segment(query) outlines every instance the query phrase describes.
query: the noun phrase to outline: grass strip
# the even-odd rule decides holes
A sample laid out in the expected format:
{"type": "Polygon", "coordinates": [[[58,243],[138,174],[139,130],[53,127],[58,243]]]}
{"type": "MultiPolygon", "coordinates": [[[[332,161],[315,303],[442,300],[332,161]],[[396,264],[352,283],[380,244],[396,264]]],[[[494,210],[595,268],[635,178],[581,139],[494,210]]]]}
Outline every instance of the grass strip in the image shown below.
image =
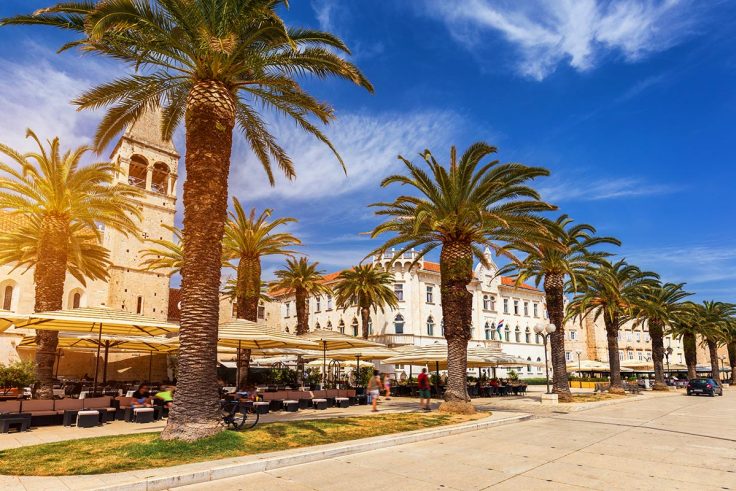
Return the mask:
{"type": "Polygon", "coordinates": [[[214,436],[191,443],[160,440],[156,433],[89,438],[29,446],[0,451],[0,474],[31,476],[57,476],[110,473],[162,467],[318,445],[435,427],[463,422],[487,416],[483,414],[468,416],[439,413],[394,413],[392,414],[266,423],[241,432],[224,431],[214,436]]]}

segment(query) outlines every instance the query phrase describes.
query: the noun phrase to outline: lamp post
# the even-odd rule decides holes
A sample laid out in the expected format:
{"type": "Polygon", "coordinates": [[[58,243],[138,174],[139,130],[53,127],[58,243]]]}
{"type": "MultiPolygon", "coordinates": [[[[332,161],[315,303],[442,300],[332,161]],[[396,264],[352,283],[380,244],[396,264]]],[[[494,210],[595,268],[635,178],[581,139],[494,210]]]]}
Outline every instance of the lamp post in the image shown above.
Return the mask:
{"type": "Polygon", "coordinates": [[[669,378],[670,366],[669,359],[670,355],[674,352],[671,346],[669,346],[665,349],[664,353],[666,361],[667,367],[667,378],[669,378]]]}
{"type": "Polygon", "coordinates": [[[544,345],[545,361],[545,371],[547,394],[550,394],[549,375],[548,359],[547,350],[547,344],[548,336],[556,331],[556,325],[551,323],[547,324],[540,323],[536,325],[535,324],[534,329],[535,333],[542,336],[544,345]]]}
{"type": "MultiPolygon", "coordinates": [[[[720,366],[720,372],[722,373],[724,373],[725,369],[725,360],[726,358],[723,354],[720,358],[721,365],[720,366]]],[[[719,374],[719,381],[720,379],[720,373],[719,374]]]]}

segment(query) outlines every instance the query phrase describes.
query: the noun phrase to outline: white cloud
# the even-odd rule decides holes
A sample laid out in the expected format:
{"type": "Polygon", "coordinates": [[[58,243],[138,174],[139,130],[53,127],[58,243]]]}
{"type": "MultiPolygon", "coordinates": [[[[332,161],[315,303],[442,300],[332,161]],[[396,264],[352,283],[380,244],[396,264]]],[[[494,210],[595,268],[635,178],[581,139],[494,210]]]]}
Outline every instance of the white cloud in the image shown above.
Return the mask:
{"type": "MultiPolygon", "coordinates": [[[[663,281],[687,282],[686,290],[696,293],[700,293],[712,290],[706,289],[709,283],[736,280],[736,246],[719,242],[672,246],[664,245],[654,248],[645,248],[632,251],[625,254],[628,260],[644,269],[653,269],[662,275],[663,281]]],[[[729,297],[733,297],[733,288],[729,297]]]]}
{"type": "Polygon", "coordinates": [[[453,113],[436,111],[434,112],[366,114],[349,113],[340,115],[327,129],[326,133],[341,155],[347,166],[347,177],[328,147],[285,120],[279,121],[271,125],[272,132],[285,147],[295,164],[297,176],[295,180],[290,182],[277,174],[277,185],[273,188],[269,186],[265,174],[242,138],[236,139],[231,168],[230,186],[232,194],[250,201],[267,197],[271,200],[279,198],[297,200],[328,199],[365,189],[378,188],[381,179],[393,171],[401,169],[397,154],[414,160],[424,148],[430,148],[439,155],[448,151],[453,135],[463,127],[460,118],[453,113]]]}
{"type": "Polygon", "coordinates": [[[487,31],[497,31],[510,43],[516,46],[521,56],[517,68],[522,75],[538,80],[545,79],[560,63],[567,63],[576,70],[585,71],[594,68],[604,55],[611,52],[622,55],[626,61],[634,62],[649,54],[667,49],[681,40],[695,21],[693,13],[686,8],[691,2],[687,0],[623,0],[612,2],[599,0],[515,1],[463,0],[448,2],[441,0],[428,0],[430,14],[443,20],[454,37],[469,48],[484,56],[483,46],[487,45],[487,31]]]}
{"type": "Polygon", "coordinates": [[[639,178],[613,178],[597,179],[590,181],[579,177],[574,180],[562,179],[552,176],[549,180],[538,188],[543,199],[552,203],[571,201],[593,201],[624,198],[631,198],[667,194],[678,191],[676,187],[666,184],[653,184],[639,178]]]}

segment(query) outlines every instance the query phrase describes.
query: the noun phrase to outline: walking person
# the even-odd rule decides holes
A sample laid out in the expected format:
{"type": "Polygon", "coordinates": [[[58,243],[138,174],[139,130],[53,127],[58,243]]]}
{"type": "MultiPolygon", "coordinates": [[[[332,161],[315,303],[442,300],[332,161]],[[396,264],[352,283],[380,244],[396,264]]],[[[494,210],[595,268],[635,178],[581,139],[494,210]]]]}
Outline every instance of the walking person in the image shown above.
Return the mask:
{"type": "Polygon", "coordinates": [[[388,374],[384,374],[383,383],[385,391],[385,397],[386,401],[391,399],[391,395],[390,391],[391,387],[390,375],[388,374]]]}
{"type": "Polygon", "coordinates": [[[372,412],[377,412],[377,405],[380,392],[382,388],[382,384],[380,376],[380,372],[378,370],[374,370],[373,375],[369,381],[367,388],[369,396],[371,397],[372,408],[372,412]]]}
{"type": "Polygon", "coordinates": [[[430,404],[430,399],[431,399],[429,378],[427,374],[427,369],[423,367],[421,372],[418,376],[418,393],[420,400],[420,408],[426,411],[431,411],[430,404]]]}

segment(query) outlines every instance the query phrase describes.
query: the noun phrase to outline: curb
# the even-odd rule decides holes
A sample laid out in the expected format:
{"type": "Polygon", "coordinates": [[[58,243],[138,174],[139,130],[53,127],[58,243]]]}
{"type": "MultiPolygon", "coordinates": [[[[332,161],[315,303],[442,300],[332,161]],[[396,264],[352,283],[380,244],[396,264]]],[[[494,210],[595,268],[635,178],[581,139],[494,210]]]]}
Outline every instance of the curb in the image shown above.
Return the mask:
{"type": "Polygon", "coordinates": [[[671,394],[655,396],[645,396],[644,398],[628,397],[621,399],[617,399],[606,401],[602,401],[591,403],[587,406],[582,406],[573,408],[569,408],[568,413],[580,412],[603,407],[632,402],[640,402],[647,399],[673,397],[683,395],[679,393],[675,392],[671,394]]]}
{"type": "MultiPolygon", "coordinates": [[[[219,461],[212,461],[212,468],[204,470],[184,470],[164,476],[145,478],[141,481],[110,486],[94,488],[101,491],[147,491],[162,490],[223,479],[313,462],[385,448],[469,432],[528,420],[532,418],[530,413],[501,419],[489,421],[484,420],[428,430],[424,430],[370,438],[359,440],[346,444],[335,444],[302,450],[298,452],[217,466],[219,461]]],[[[249,456],[242,459],[253,458],[249,456]]]]}

